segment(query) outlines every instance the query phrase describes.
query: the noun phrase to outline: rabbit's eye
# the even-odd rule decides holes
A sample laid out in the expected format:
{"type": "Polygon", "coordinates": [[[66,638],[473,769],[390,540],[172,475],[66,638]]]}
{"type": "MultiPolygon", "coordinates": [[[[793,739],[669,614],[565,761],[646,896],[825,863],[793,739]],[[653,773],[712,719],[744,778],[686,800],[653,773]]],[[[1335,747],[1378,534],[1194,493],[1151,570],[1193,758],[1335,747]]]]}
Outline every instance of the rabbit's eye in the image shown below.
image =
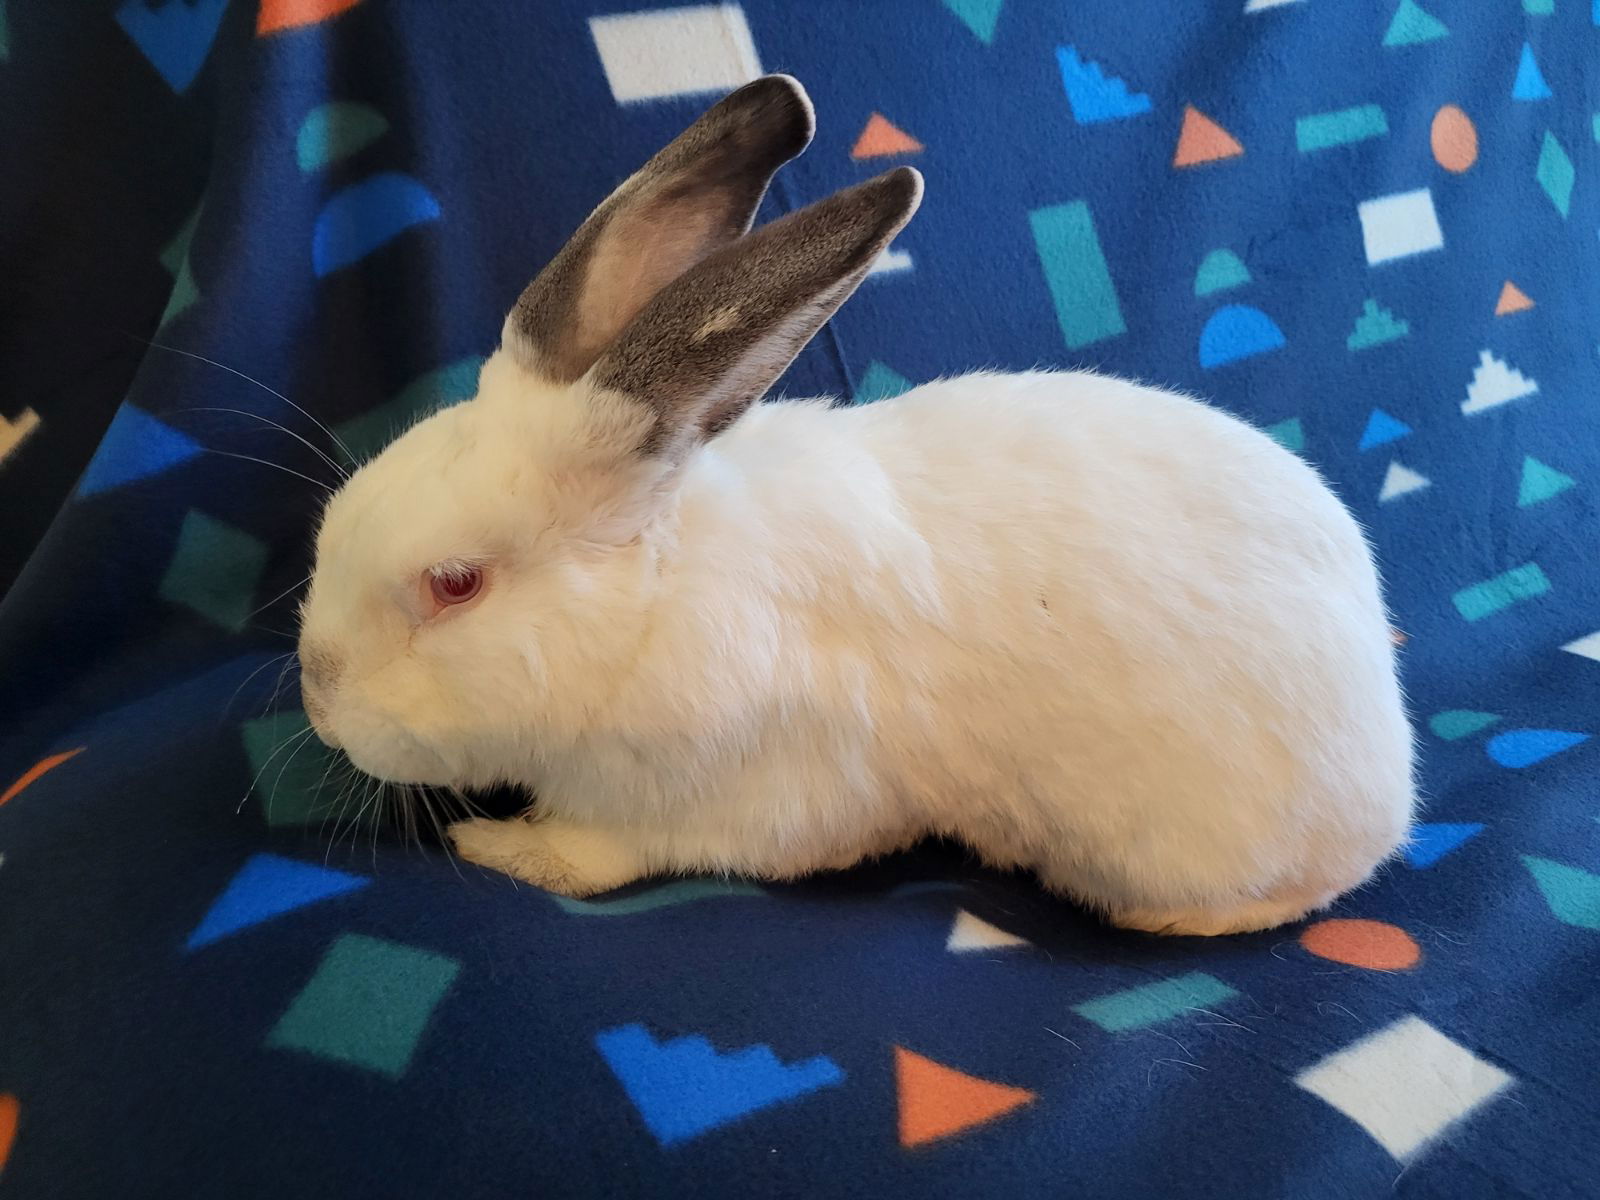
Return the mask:
{"type": "Polygon", "coordinates": [[[474,598],[482,588],[483,574],[481,569],[474,567],[460,567],[441,573],[431,573],[430,584],[433,597],[440,606],[458,605],[474,598]]]}

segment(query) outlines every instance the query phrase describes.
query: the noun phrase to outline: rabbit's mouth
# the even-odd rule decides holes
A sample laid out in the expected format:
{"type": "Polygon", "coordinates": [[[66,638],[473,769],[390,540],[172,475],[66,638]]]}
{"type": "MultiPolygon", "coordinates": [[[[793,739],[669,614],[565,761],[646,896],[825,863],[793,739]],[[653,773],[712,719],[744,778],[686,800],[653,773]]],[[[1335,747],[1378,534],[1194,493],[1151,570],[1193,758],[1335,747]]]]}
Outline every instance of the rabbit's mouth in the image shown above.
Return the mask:
{"type": "Polygon", "coordinates": [[[342,751],[360,771],[382,782],[396,785],[455,786],[460,782],[462,773],[459,766],[396,723],[379,714],[360,711],[351,706],[339,705],[337,714],[331,718],[326,708],[316,713],[308,699],[306,713],[319,738],[331,748],[342,751]]]}

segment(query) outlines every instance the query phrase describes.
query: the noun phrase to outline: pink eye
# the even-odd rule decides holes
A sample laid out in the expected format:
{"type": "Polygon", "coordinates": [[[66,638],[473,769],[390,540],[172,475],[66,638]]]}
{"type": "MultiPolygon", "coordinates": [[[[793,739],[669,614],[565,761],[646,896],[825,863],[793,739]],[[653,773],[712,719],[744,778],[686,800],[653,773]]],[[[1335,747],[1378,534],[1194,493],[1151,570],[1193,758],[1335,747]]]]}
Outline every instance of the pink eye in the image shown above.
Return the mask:
{"type": "Polygon", "coordinates": [[[480,592],[483,582],[483,572],[475,567],[458,568],[446,574],[434,574],[430,576],[430,584],[433,597],[442,606],[458,605],[472,599],[480,592]]]}

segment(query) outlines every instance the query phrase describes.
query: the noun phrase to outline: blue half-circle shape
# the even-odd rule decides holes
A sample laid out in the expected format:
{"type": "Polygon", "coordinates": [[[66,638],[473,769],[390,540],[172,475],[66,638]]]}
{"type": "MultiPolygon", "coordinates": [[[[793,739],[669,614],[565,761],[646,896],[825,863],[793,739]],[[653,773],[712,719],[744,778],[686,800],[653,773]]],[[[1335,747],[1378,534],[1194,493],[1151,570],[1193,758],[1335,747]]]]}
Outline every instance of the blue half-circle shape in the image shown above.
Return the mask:
{"type": "Polygon", "coordinates": [[[432,194],[413,177],[388,171],[338,191],[327,202],[315,223],[312,246],[313,267],[320,278],[362,259],[409,228],[440,218],[442,208],[432,194]]]}
{"type": "Polygon", "coordinates": [[[1285,345],[1285,337],[1273,320],[1258,308],[1245,305],[1227,305],[1215,312],[1206,323],[1199,338],[1199,359],[1201,366],[1208,369],[1224,365],[1280,348],[1285,345]]]}

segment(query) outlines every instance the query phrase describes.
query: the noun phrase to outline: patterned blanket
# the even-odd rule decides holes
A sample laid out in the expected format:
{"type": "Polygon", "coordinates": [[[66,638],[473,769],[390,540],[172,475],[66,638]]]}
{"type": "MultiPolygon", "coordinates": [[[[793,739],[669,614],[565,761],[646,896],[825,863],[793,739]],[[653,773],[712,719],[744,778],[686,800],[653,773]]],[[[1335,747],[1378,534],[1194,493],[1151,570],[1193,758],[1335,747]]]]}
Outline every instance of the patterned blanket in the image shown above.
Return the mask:
{"type": "Polygon", "coordinates": [[[1600,414],[1600,275],[1600,0],[1147,0],[1066,4],[1016,0],[759,0],[674,7],[650,0],[83,0],[67,5],[0,0],[0,262],[0,843],[0,1195],[21,1197],[856,1196],[1558,1197],[1600,1195],[1600,414]],[[450,860],[424,813],[381,799],[308,740],[288,656],[333,434],[369,453],[416,413],[469,396],[510,302],[600,197],[723,91],[769,69],[796,74],[816,98],[820,133],[767,200],[764,220],[903,161],[927,176],[923,210],[781,386],[863,404],[974,367],[1091,366],[1212,397],[1318,465],[1371,532],[1388,583],[1422,755],[1425,808],[1414,845],[1369,887],[1304,925],[1217,941],[1133,936],[944,845],[790,887],[686,878],[569,902],[450,860]]]}

